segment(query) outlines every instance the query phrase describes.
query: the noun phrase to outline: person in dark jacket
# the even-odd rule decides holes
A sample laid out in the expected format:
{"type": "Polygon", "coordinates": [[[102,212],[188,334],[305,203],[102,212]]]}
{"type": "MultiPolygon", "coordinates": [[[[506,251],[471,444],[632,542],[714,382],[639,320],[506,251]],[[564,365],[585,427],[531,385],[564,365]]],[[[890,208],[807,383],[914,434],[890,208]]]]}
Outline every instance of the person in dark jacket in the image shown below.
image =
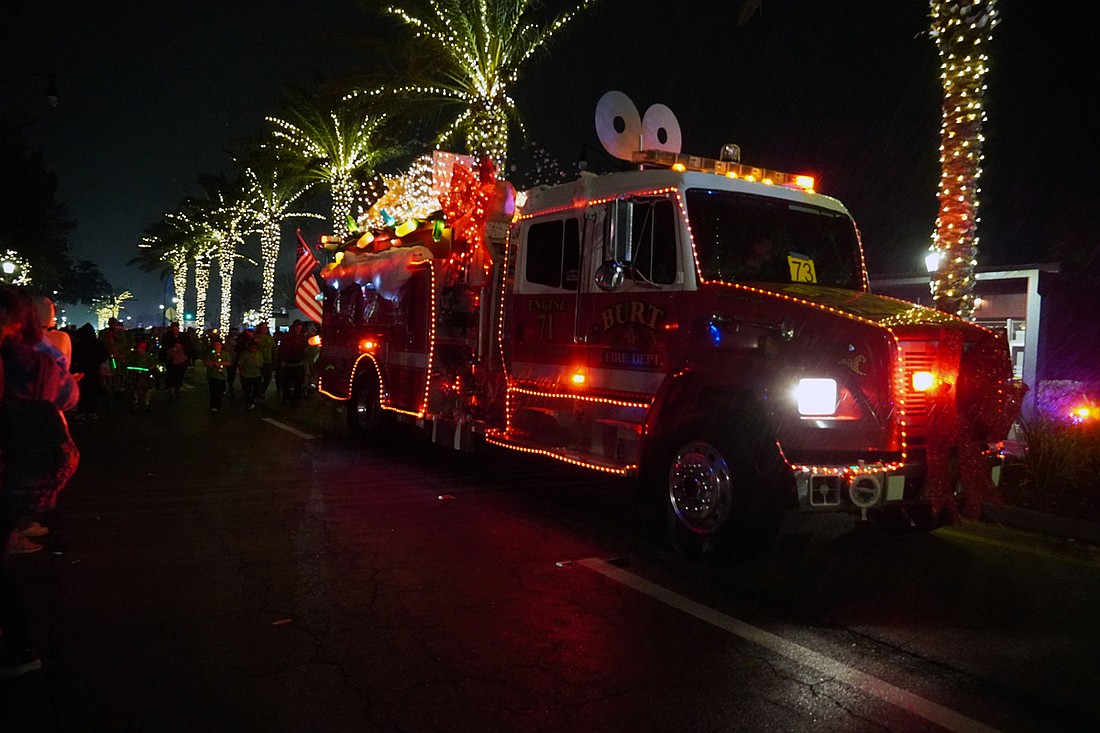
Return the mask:
{"type": "Polygon", "coordinates": [[[101,397],[101,366],[108,358],[107,350],[99,339],[94,327],[90,323],[86,323],[77,330],[73,345],[72,361],[70,367],[74,375],[83,375],[80,379],[80,397],[77,409],[79,413],[94,416],[101,397]]]}
{"type": "Polygon", "coordinates": [[[288,332],[281,340],[279,344],[277,357],[279,372],[278,383],[282,404],[289,406],[296,406],[304,385],[306,365],[306,352],[308,345],[301,321],[295,320],[291,325],[288,332]]]}
{"type": "Polygon", "coordinates": [[[171,400],[179,399],[186,372],[195,357],[195,352],[187,335],[180,332],[179,322],[173,322],[167,332],[162,336],[161,343],[160,358],[166,369],[166,385],[171,400]]]}

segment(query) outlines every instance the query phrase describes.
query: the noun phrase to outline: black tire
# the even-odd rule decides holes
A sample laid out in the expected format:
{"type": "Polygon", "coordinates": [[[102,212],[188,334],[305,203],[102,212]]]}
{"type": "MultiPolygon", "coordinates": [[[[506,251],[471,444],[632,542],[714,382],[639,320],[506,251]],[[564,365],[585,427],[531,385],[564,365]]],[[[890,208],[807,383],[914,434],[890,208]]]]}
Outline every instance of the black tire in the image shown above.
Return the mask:
{"type": "Polygon", "coordinates": [[[391,418],[387,412],[382,409],[379,391],[379,382],[376,374],[371,371],[356,378],[351,397],[347,404],[347,420],[350,431],[369,443],[379,443],[390,431],[391,418]]]}
{"type": "Polygon", "coordinates": [[[765,423],[759,416],[743,416],[715,425],[705,422],[691,423],[673,432],[664,443],[650,479],[662,497],[665,528],[674,547],[687,556],[723,562],[745,559],[766,548],[778,532],[785,500],[792,486],[791,476],[765,423]]]}

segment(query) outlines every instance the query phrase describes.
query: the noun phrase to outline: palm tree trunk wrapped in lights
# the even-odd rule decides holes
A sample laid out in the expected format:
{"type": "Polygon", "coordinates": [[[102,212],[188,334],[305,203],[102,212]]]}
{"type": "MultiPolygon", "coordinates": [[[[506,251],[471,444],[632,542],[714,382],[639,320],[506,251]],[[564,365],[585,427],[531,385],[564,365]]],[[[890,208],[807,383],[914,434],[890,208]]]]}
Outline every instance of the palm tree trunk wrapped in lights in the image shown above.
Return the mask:
{"type": "Polygon", "coordinates": [[[188,267],[188,260],[185,252],[173,252],[168,256],[168,261],[172,269],[173,293],[173,302],[177,304],[177,310],[181,312],[184,308],[184,299],[187,285],[188,267]]]}
{"type": "Polygon", "coordinates": [[[210,280],[210,272],[213,259],[209,253],[205,253],[196,257],[195,261],[196,265],[195,274],[196,292],[197,298],[195,312],[195,323],[201,332],[205,330],[207,297],[210,280]]]}
{"type": "Polygon", "coordinates": [[[217,264],[219,273],[221,289],[220,308],[218,327],[220,333],[224,334],[228,332],[231,323],[232,289],[237,243],[227,241],[217,247],[217,264]]]}
{"type": "Polygon", "coordinates": [[[941,139],[941,176],[938,196],[940,208],[930,249],[936,266],[930,284],[936,308],[972,319],[975,308],[973,289],[978,248],[978,183],[981,173],[984,113],[983,104],[989,45],[998,17],[995,0],[931,0],[931,33],[939,51],[943,92],[941,139]]]}
{"type": "Polygon", "coordinates": [[[258,315],[265,322],[269,321],[273,315],[275,266],[278,256],[281,232],[279,221],[267,221],[260,227],[261,265],[261,300],[258,315]]]}

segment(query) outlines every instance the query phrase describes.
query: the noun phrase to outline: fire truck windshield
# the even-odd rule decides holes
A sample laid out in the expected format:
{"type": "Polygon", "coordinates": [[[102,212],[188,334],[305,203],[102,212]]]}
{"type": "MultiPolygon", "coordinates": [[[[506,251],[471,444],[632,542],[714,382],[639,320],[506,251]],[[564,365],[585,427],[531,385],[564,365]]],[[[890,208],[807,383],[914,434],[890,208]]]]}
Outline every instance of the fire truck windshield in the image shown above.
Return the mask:
{"type": "Polygon", "coordinates": [[[862,267],[855,227],[850,218],[842,213],[802,203],[768,197],[721,190],[689,189],[686,193],[687,213],[701,273],[704,280],[730,282],[775,283],[803,282],[859,290],[862,286],[862,267]]]}

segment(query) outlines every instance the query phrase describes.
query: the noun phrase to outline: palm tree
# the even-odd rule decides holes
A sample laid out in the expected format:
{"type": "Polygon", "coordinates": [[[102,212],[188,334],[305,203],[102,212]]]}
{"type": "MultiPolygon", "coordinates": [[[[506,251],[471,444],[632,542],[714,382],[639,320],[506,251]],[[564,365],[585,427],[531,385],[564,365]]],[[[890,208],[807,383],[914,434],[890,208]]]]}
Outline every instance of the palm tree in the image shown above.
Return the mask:
{"type": "Polygon", "coordinates": [[[397,155],[401,149],[382,141],[381,128],[386,119],[385,115],[367,116],[358,112],[349,104],[341,102],[330,108],[324,108],[299,97],[290,105],[286,119],[266,117],[274,126],[273,135],[275,149],[295,164],[294,172],[307,180],[323,181],[330,187],[332,202],[333,233],[342,233],[350,230],[348,219],[354,220],[353,202],[357,178],[371,175],[378,164],[397,155]]]}
{"type": "Polygon", "coordinates": [[[187,214],[181,208],[180,212],[167,214],[146,227],[142,241],[137,245],[141,252],[126,264],[139,266],[143,272],[157,272],[162,279],[171,276],[173,284],[173,302],[177,303],[179,309],[183,309],[189,266],[199,250],[207,246],[204,235],[191,223],[187,214]]]}
{"type": "Polygon", "coordinates": [[[290,210],[292,206],[310,188],[303,178],[282,174],[276,162],[271,156],[263,156],[257,151],[249,165],[244,168],[243,173],[248,199],[251,203],[260,237],[262,270],[259,314],[264,321],[270,320],[273,313],[273,300],[275,269],[281,237],[281,224],[285,219],[310,217],[324,219],[320,215],[310,212],[298,212],[290,210]]]}
{"type": "Polygon", "coordinates": [[[172,268],[174,277],[174,288],[179,299],[180,308],[185,310],[183,296],[186,285],[186,274],[189,264],[193,262],[195,267],[196,304],[195,311],[195,322],[205,329],[206,317],[206,306],[210,277],[210,270],[217,248],[217,244],[205,219],[204,203],[197,199],[186,199],[180,210],[165,217],[179,232],[178,244],[165,250],[164,258],[172,268]]]}
{"type": "Polygon", "coordinates": [[[510,91],[515,85],[524,64],[582,10],[593,4],[596,0],[582,0],[574,9],[559,15],[547,22],[540,22],[534,17],[540,6],[539,0],[429,0],[389,7],[385,10],[411,27],[415,35],[433,54],[435,72],[432,79],[349,94],[346,99],[376,98],[391,95],[458,105],[462,110],[440,136],[438,142],[443,145],[463,136],[468,151],[478,157],[489,156],[500,171],[508,154],[508,119],[519,120],[510,91]]]}
{"type": "MultiPolygon", "coordinates": [[[[206,191],[206,197],[194,201],[194,216],[192,220],[210,243],[209,256],[210,265],[217,265],[220,281],[220,306],[218,328],[224,334],[230,327],[232,311],[232,284],[236,261],[245,236],[255,231],[257,222],[250,190],[246,186],[243,179],[229,180],[225,175],[201,177],[200,184],[206,191]]],[[[200,327],[205,327],[205,320],[197,318],[200,327]]]]}
{"type": "Polygon", "coordinates": [[[131,291],[122,291],[102,298],[96,299],[92,305],[98,321],[98,328],[101,329],[106,326],[110,318],[118,318],[124,308],[123,303],[133,297],[131,291]]]}
{"type": "Polygon", "coordinates": [[[986,53],[993,30],[999,19],[995,0],[972,0],[965,4],[953,0],[931,0],[931,32],[940,54],[943,97],[940,155],[941,175],[938,195],[940,207],[930,250],[939,267],[932,276],[931,289],[937,308],[971,319],[975,308],[972,292],[978,247],[978,183],[981,173],[984,113],[983,102],[988,57],[986,53]]]}

